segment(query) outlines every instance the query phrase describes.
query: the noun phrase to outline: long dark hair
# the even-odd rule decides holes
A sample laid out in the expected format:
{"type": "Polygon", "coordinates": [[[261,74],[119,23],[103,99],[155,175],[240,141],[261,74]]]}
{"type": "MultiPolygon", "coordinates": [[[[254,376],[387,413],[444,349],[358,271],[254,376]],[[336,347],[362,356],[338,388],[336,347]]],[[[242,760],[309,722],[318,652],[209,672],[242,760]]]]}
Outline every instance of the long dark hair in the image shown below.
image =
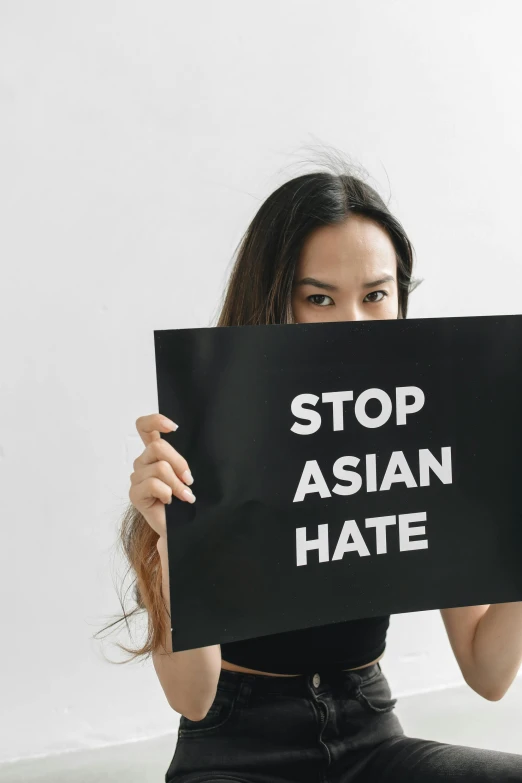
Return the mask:
{"type": "MultiPolygon", "coordinates": [[[[342,159],[329,158],[329,165],[322,170],[297,176],[277,188],[261,205],[236,248],[236,257],[225,292],[216,326],[292,323],[291,292],[295,269],[305,240],[318,227],[342,222],[352,214],[366,217],[378,223],[388,234],[394,246],[397,260],[399,318],[406,318],[409,292],[419,283],[412,281],[413,248],[400,222],[393,216],[376,190],[351,171],[350,165],[342,159]]],[[[147,637],[141,646],[133,648],[118,644],[119,648],[131,654],[129,660],[148,655],[163,645],[166,630],[161,589],[161,564],[156,545],[158,537],[137,509],[130,503],[122,518],[118,540],[134,579],[135,606],[130,613],[126,612],[120,596],[123,615],[101,631],[106,630],[140,612],[147,611],[147,637]]]]}
{"type": "Polygon", "coordinates": [[[298,176],[278,187],[262,204],[244,234],[236,251],[236,258],[225,293],[217,326],[292,323],[291,294],[295,270],[305,241],[314,230],[322,226],[338,224],[355,214],[373,220],[385,230],[394,246],[397,264],[399,318],[407,318],[409,293],[419,284],[412,277],[414,249],[401,223],[390,211],[377,191],[360,178],[346,171],[318,171],[298,176]]]}

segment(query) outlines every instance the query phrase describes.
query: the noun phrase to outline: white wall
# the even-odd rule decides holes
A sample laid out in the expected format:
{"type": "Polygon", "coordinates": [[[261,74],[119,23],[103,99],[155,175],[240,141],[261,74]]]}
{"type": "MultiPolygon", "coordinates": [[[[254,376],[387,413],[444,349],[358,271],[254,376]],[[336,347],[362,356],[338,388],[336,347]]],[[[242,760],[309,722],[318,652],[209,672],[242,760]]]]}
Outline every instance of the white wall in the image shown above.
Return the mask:
{"type": "MultiPolygon", "coordinates": [[[[519,313],[520,307],[522,116],[518,75],[522,67],[519,37],[522,10],[518,2],[382,0],[283,0],[202,2],[3,0],[0,4],[0,254],[2,267],[0,440],[2,544],[0,572],[2,603],[0,687],[0,760],[97,746],[176,730],[178,718],[167,705],[150,663],[117,666],[107,663],[92,635],[119,607],[112,578],[123,566],[111,560],[119,517],[126,506],[132,461],[142,448],[134,429],[136,416],[157,410],[152,330],[209,325],[234,247],[262,200],[282,181],[302,171],[303,145],[331,143],[366,167],[384,196],[401,219],[416,247],[423,284],[411,298],[410,317],[519,313]]],[[[384,666],[397,694],[442,687],[461,680],[437,612],[394,617],[384,666]]],[[[118,659],[118,651],[105,642],[105,655],[118,659]]]]}

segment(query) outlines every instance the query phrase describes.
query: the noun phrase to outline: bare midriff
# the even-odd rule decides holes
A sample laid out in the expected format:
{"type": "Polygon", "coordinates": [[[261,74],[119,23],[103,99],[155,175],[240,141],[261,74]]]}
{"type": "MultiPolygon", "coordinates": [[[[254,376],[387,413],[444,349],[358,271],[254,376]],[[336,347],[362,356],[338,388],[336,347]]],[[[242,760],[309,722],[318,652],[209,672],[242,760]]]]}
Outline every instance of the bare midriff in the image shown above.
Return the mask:
{"type": "MultiPolygon", "coordinates": [[[[257,674],[278,677],[291,677],[302,676],[302,674],[283,674],[266,672],[247,668],[222,660],[221,667],[228,670],[242,673],[257,674]]],[[[363,665],[349,669],[345,669],[342,671],[355,671],[366,667],[378,662],[383,657],[384,653],[383,653],[376,659],[363,665]]]]}

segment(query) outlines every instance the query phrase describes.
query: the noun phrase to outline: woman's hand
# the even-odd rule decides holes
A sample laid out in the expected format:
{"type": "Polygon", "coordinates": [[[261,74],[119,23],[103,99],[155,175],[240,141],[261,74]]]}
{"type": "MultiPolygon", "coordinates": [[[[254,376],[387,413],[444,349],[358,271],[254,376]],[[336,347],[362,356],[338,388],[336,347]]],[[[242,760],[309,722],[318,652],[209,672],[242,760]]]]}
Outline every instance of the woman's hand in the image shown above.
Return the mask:
{"type": "Polygon", "coordinates": [[[178,427],[175,423],[158,413],[138,417],[136,421],[136,428],[146,448],[133,463],[134,472],[130,476],[131,484],[129,496],[132,503],[144,517],[153,530],[161,537],[166,538],[166,523],[165,504],[171,503],[173,495],[184,501],[193,503],[196,499],[188,485],[194,483],[189,467],[184,457],[160,436],[160,432],[174,431],[178,427]]]}

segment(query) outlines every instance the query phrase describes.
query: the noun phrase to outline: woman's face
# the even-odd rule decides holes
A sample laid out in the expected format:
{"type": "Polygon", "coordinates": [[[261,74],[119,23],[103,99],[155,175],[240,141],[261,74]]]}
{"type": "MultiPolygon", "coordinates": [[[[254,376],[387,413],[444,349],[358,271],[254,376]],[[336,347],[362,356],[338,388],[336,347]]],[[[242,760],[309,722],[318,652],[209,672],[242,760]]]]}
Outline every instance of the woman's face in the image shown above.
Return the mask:
{"type": "Polygon", "coordinates": [[[296,323],[313,322],[373,320],[380,319],[398,319],[397,267],[394,247],[385,230],[376,223],[364,217],[353,215],[341,224],[325,226],[317,229],[306,240],[295,274],[292,295],[292,309],[296,323]]]}

